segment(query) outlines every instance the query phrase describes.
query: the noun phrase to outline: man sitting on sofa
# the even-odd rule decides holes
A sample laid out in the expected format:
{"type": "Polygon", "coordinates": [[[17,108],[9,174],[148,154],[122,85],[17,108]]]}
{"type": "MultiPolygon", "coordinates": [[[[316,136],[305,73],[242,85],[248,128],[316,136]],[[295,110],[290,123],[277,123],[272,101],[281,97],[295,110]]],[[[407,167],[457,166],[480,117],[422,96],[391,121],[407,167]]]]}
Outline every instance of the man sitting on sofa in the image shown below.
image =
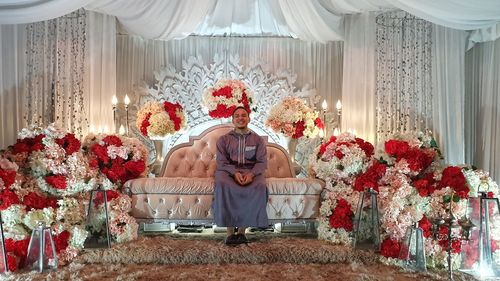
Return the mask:
{"type": "Polygon", "coordinates": [[[220,137],[217,143],[217,152],[216,156],[217,168],[215,174],[215,184],[213,210],[216,226],[227,227],[227,237],[225,241],[226,245],[235,245],[249,242],[245,235],[246,227],[268,227],[268,219],[266,209],[268,194],[264,174],[267,167],[266,146],[265,141],[247,127],[250,121],[249,113],[246,108],[241,106],[236,108],[233,112],[232,119],[234,130],[220,137]]]}

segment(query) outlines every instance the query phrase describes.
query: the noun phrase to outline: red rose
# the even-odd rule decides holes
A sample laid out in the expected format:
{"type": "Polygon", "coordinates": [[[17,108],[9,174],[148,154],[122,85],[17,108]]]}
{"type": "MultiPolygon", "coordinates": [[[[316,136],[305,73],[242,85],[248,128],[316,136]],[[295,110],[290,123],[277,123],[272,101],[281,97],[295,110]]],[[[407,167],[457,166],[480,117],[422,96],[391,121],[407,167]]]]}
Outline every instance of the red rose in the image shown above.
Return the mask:
{"type": "Polygon", "coordinates": [[[418,225],[421,229],[422,227],[423,235],[425,238],[429,238],[431,236],[432,232],[431,233],[432,225],[432,224],[426,216],[424,215],[422,219],[418,222],[418,225]]]}
{"type": "Polygon", "coordinates": [[[181,120],[176,114],[178,110],[182,110],[182,106],[180,104],[176,103],[172,103],[165,101],[164,104],[164,108],[167,113],[168,113],[170,120],[172,120],[174,124],[174,128],[176,131],[180,130],[181,120]]]}
{"type": "Polygon", "coordinates": [[[66,189],[67,185],[66,179],[64,176],[60,175],[54,175],[50,176],[46,176],[45,179],[46,183],[57,189],[66,189]]]}
{"type": "Polygon", "coordinates": [[[371,157],[374,153],[374,149],[373,145],[369,142],[364,141],[364,140],[359,138],[355,138],[355,140],[359,147],[364,151],[366,156],[369,157],[371,157]]]}
{"type": "MultiPolygon", "coordinates": [[[[65,230],[59,234],[54,236],[53,238],[56,251],[57,255],[58,254],[63,250],[64,250],[68,247],[70,235],[70,232],[66,230],[65,230]]],[[[51,250],[51,248],[49,244],[46,244],[47,248],[46,250],[50,252],[51,250]]]]}
{"type": "Polygon", "coordinates": [[[390,140],[385,142],[385,151],[390,155],[394,157],[399,157],[407,152],[409,148],[409,144],[405,141],[394,140],[390,140]]]}
{"type": "Polygon", "coordinates": [[[332,212],[332,214],[329,219],[330,225],[333,228],[342,228],[348,231],[353,231],[353,223],[352,218],[354,214],[351,209],[350,204],[344,199],[342,198],[337,200],[337,204],[335,208],[332,212]]]}
{"type": "Polygon", "coordinates": [[[314,120],[315,126],[322,130],[324,129],[324,125],[321,119],[319,117],[314,120]]]}
{"type": "Polygon", "coordinates": [[[107,153],[107,148],[96,143],[97,144],[92,145],[91,148],[91,152],[95,154],[99,160],[100,161],[106,166],[109,160],[109,157],[107,153]]]}
{"type": "Polygon", "coordinates": [[[18,197],[14,192],[9,189],[2,189],[4,190],[0,190],[0,211],[3,210],[5,210],[14,204],[18,204],[21,202],[20,201],[18,197]]]}
{"type": "Polygon", "coordinates": [[[295,131],[293,135],[292,134],[292,138],[297,139],[298,139],[303,136],[303,133],[305,129],[305,125],[304,121],[299,121],[295,123],[295,131]]]}
{"type": "Polygon", "coordinates": [[[381,253],[384,257],[397,258],[399,257],[400,248],[400,244],[397,240],[393,240],[389,238],[387,238],[382,242],[381,247],[381,253]]]}
{"type": "Polygon", "coordinates": [[[76,138],[74,134],[68,133],[63,138],[57,139],[54,141],[59,145],[65,150],[66,154],[66,155],[70,155],[79,150],[81,145],[80,141],[76,138]]]}
{"type": "Polygon", "coordinates": [[[5,240],[5,248],[8,253],[11,253],[20,259],[18,264],[23,265],[27,256],[27,252],[30,238],[27,238],[23,240],[14,240],[10,238],[6,239],[5,240]]]}
{"type": "Polygon", "coordinates": [[[118,136],[114,135],[109,135],[102,139],[102,141],[107,145],[111,145],[118,146],[116,147],[122,146],[122,142],[120,138],[118,136]]]}
{"type": "MultiPolygon", "coordinates": [[[[93,200],[94,204],[96,207],[104,203],[104,193],[102,192],[98,192],[94,198],[93,200]]],[[[120,194],[118,192],[111,190],[106,190],[106,196],[107,202],[109,202],[114,199],[119,197],[120,194]]]]}
{"type": "Polygon", "coordinates": [[[436,190],[436,181],[435,181],[432,173],[428,173],[428,174],[423,175],[423,178],[413,180],[412,184],[418,191],[420,196],[424,197],[429,196],[436,190]]]}
{"type": "Polygon", "coordinates": [[[149,120],[152,114],[153,113],[147,113],[147,114],[144,120],[142,121],[140,129],[141,133],[145,136],[148,136],[147,129],[150,125],[150,124],[149,120]]]}
{"type": "Polygon", "coordinates": [[[461,168],[453,166],[449,166],[443,170],[442,175],[441,181],[439,183],[439,187],[442,188],[448,187],[452,188],[455,192],[460,198],[464,199],[468,198],[469,189],[466,184],[466,179],[462,172],[461,168]]]}
{"type": "Polygon", "coordinates": [[[213,95],[214,97],[221,96],[228,98],[228,99],[232,97],[232,88],[229,86],[225,86],[213,92],[213,95]]]}
{"type": "Polygon", "coordinates": [[[8,188],[15,182],[16,172],[17,171],[11,170],[6,170],[0,169],[0,178],[3,182],[4,184],[4,188],[8,188]]]}
{"type": "Polygon", "coordinates": [[[145,171],[146,167],[146,166],[143,160],[140,160],[136,161],[130,161],[126,162],[123,166],[127,172],[127,178],[123,180],[125,181],[137,178],[145,171]]]}
{"type": "Polygon", "coordinates": [[[28,209],[28,211],[32,209],[42,209],[48,207],[57,208],[57,199],[53,198],[49,198],[41,196],[34,192],[30,192],[23,198],[23,202],[26,206],[28,209]]]}

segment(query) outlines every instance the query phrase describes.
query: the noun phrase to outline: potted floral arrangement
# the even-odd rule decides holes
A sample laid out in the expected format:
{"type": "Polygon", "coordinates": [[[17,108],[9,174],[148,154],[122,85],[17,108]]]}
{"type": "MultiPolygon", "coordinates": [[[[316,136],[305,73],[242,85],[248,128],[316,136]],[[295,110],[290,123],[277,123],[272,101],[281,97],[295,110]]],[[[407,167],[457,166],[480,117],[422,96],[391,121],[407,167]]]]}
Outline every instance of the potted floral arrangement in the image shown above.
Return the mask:
{"type": "Polygon", "coordinates": [[[253,94],[247,86],[242,81],[233,79],[225,79],[223,80],[219,80],[213,87],[208,89],[203,93],[202,100],[203,105],[208,109],[208,114],[213,118],[230,118],[235,108],[239,106],[244,106],[250,113],[253,94]]]}
{"type": "Polygon", "coordinates": [[[170,134],[174,134],[186,126],[186,118],[182,106],[177,103],[171,103],[167,101],[163,102],[156,102],[152,101],[147,103],[138,111],[137,116],[136,125],[137,127],[143,135],[152,139],[160,139],[170,134]]]}
{"type": "Polygon", "coordinates": [[[313,110],[305,104],[303,100],[295,97],[285,97],[282,101],[271,108],[266,123],[273,131],[281,133],[287,138],[287,142],[288,148],[292,162],[295,162],[295,152],[298,139],[304,136],[308,138],[314,138],[319,134],[320,130],[324,130],[324,125],[318,116],[318,112],[313,110]]]}

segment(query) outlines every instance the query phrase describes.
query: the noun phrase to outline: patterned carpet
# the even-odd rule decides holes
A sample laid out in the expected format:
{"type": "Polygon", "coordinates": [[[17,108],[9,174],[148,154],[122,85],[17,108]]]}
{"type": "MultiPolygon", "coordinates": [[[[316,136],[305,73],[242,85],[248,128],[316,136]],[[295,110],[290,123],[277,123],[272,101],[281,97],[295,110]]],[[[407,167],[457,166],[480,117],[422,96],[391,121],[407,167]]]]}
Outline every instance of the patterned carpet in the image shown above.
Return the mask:
{"type": "MultiPolygon", "coordinates": [[[[110,249],[87,249],[69,265],[54,272],[40,274],[33,272],[20,273],[6,277],[5,280],[233,280],[237,279],[250,280],[448,280],[446,272],[432,271],[425,273],[404,272],[399,268],[381,264],[376,255],[365,251],[352,251],[346,247],[336,246],[309,236],[298,235],[262,234],[256,233],[247,235],[251,243],[234,247],[227,246],[222,243],[224,234],[200,235],[179,235],[175,234],[151,236],[141,236],[138,240],[131,243],[115,245],[110,249]]],[[[464,274],[455,274],[455,280],[476,280],[464,274]]]]}

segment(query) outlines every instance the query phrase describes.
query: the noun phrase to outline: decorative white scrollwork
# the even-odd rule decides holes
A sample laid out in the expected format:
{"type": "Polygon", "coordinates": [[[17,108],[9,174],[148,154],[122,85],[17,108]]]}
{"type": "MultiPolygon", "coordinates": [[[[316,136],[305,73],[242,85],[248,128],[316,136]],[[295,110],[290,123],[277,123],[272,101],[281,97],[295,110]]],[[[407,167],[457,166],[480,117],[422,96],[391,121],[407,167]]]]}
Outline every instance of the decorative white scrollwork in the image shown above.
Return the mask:
{"type": "MultiPolygon", "coordinates": [[[[313,109],[319,100],[315,90],[308,89],[308,85],[303,91],[296,91],[294,86],[296,75],[287,70],[278,70],[274,73],[266,72],[264,64],[257,64],[246,67],[239,65],[239,55],[223,55],[215,54],[214,63],[206,65],[200,57],[189,57],[182,65],[182,70],[178,71],[171,64],[155,72],[156,84],[152,87],[145,86],[135,93],[137,104],[130,107],[131,117],[135,119],[137,109],[150,100],[176,102],[182,105],[186,113],[188,128],[182,132],[167,137],[164,142],[162,154],[166,154],[174,145],[187,141],[189,136],[198,134],[205,129],[221,122],[210,117],[202,104],[202,94],[207,88],[212,87],[219,79],[238,79],[244,82],[254,93],[252,108],[256,110],[251,115],[250,128],[260,134],[268,136],[268,141],[280,144],[284,146],[285,140],[283,136],[266,127],[265,122],[271,107],[278,103],[284,96],[297,96],[303,98],[313,109]]],[[[303,167],[307,165],[308,156],[297,153],[297,163],[303,167]]],[[[304,145],[299,142],[299,148],[304,145]]],[[[138,133],[138,129],[131,132],[138,133]]],[[[134,124],[134,119],[129,123],[134,124]]],[[[310,143],[309,139],[304,143],[310,143]]],[[[151,145],[147,147],[155,147],[151,145]]]]}

